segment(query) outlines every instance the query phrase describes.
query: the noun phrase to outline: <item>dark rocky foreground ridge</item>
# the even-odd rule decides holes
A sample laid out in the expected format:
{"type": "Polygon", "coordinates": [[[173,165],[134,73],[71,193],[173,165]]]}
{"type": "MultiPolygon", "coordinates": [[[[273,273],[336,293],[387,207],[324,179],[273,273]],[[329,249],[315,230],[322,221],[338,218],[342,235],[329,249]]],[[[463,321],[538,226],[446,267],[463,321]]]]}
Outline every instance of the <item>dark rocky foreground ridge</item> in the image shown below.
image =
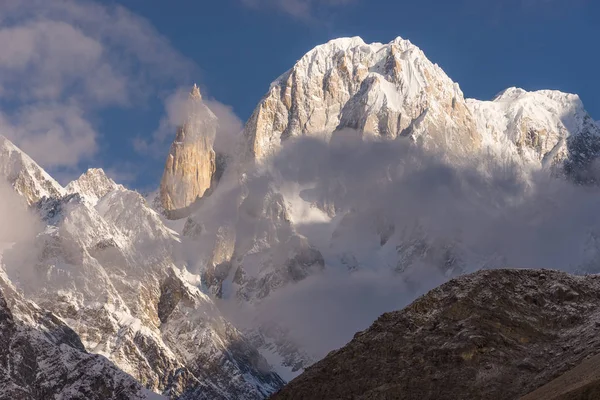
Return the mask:
{"type": "Polygon", "coordinates": [[[453,399],[517,399],[527,395],[526,400],[600,399],[600,275],[576,276],[552,270],[504,270],[482,271],[455,279],[429,292],[401,311],[383,314],[368,330],[357,333],[351,342],[314,365],[272,397],[276,400],[299,399],[453,399]]]}

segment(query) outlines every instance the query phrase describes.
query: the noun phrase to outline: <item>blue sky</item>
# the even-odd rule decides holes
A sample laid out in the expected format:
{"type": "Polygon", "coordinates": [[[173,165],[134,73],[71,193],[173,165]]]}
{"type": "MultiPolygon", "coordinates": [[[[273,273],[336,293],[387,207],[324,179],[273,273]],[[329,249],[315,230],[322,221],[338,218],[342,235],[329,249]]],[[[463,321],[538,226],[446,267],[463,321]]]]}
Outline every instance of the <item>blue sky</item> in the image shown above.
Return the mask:
{"type": "MultiPolygon", "coordinates": [[[[458,82],[467,97],[488,99],[506,87],[517,86],[530,90],[548,88],[578,93],[593,118],[600,119],[600,2],[589,0],[419,0],[222,0],[218,1],[188,0],[167,1],[127,0],[97,2],[70,0],[52,2],[7,0],[14,8],[0,9],[5,17],[0,19],[0,45],[4,29],[31,28],[33,21],[59,21],[63,25],[36,26],[34,31],[45,37],[56,37],[56,43],[48,43],[57,59],[53,69],[37,66],[39,76],[62,85],[59,89],[35,90],[41,83],[24,79],[17,91],[32,94],[24,97],[0,90],[0,100],[11,138],[64,182],[88,167],[101,166],[129,186],[148,191],[157,185],[172,134],[165,120],[165,102],[174,91],[198,82],[205,96],[231,107],[241,121],[247,118],[271,82],[314,46],[340,36],[360,36],[367,42],[388,42],[400,35],[416,44],[454,80],[458,82]],[[54,121],[55,145],[43,133],[49,118],[54,121]],[[133,146],[135,139],[151,142],[152,150],[143,151],[133,146]],[[60,44],[73,37],[72,54],[64,54],[60,44]],[[37,135],[30,136],[31,121],[43,121],[33,125],[37,135]],[[78,70],[72,67],[84,62],[78,60],[90,60],[78,70]],[[69,111],[70,118],[65,120],[59,113],[69,111]],[[99,45],[99,52],[91,52],[95,42],[99,45]]],[[[0,59],[0,71],[27,73],[32,77],[32,63],[17,71],[15,62],[24,52],[16,51],[0,59]]],[[[14,43],[13,36],[6,36],[7,43],[14,43]]],[[[48,65],[47,59],[37,62],[48,65]]]]}
{"type": "Polygon", "coordinates": [[[553,88],[580,93],[590,113],[600,120],[600,3],[591,1],[571,0],[420,0],[358,0],[321,12],[315,11],[315,21],[296,17],[275,7],[250,8],[242,6],[240,0],[204,1],[183,0],[168,2],[133,0],[123,0],[122,4],[151,20],[160,32],[166,35],[178,50],[194,60],[202,70],[199,78],[210,94],[222,102],[232,105],[242,119],[247,118],[271,81],[292,66],[294,62],[310,49],[333,38],[344,36],[360,36],[367,42],[388,42],[398,36],[409,39],[420,47],[431,60],[440,64],[452,79],[459,82],[466,96],[487,99],[508,86],[520,86],[526,89],[553,88]]]}

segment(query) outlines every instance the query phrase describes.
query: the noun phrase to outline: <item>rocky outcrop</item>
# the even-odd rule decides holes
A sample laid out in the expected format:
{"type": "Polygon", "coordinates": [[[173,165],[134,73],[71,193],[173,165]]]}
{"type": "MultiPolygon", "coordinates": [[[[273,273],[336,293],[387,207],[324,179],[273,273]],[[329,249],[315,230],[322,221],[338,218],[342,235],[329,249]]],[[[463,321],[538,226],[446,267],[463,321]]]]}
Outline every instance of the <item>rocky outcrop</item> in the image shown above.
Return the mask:
{"type": "Polygon", "coordinates": [[[173,213],[177,214],[177,210],[185,209],[191,205],[198,199],[202,197],[211,186],[216,169],[216,156],[212,146],[215,138],[218,122],[215,116],[203,102],[199,89],[194,85],[186,105],[186,119],[182,126],[178,128],[176,136],[169,153],[160,186],[160,202],[167,216],[173,213]]]}
{"type": "Polygon", "coordinates": [[[417,399],[516,399],[551,381],[589,357],[600,353],[600,342],[597,333],[600,322],[600,276],[573,276],[562,272],[546,270],[493,270],[480,272],[455,279],[428,293],[401,311],[384,314],[367,330],[357,333],[350,343],[309,368],[271,398],[276,399],[387,399],[392,398],[417,399]]]}

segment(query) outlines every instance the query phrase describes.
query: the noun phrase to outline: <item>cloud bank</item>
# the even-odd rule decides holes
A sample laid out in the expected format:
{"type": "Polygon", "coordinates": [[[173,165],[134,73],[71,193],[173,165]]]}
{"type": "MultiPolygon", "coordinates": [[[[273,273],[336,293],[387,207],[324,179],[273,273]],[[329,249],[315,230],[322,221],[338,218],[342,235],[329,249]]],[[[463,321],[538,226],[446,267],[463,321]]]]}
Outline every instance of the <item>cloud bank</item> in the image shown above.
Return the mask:
{"type": "MultiPolygon", "coordinates": [[[[307,208],[321,207],[335,209],[336,217],[328,220],[295,219],[295,228],[323,253],[326,265],[325,271],[279,289],[266,298],[243,309],[230,312],[231,318],[244,326],[274,321],[286,327],[292,339],[318,358],[348,342],[355,332],[366,328],[383,312],[401,309],[420,295],[455,276],[486,268],[551,268],[577,273],[600,272],[600,214],[600,187],[574,184],[553,170],[530,170],[507,161],[475,156],[457,161],[447,154],[427,151],[402,138],[395,141],[362,140],[355,131],[335,132],[331,144],[316,138],[302,137],[286,141],[280,153],[255,172],[248,171],[244,185],[247,192],[274,187],[284,194],[287,187],[301,187],[300,196],[309,204],[307,208]]],[[[231,215],[229,196],[237,196],[239,192],[224,184],[222,193],[214,192],[215,200],[208,209],[212,215],[231,215]]],[[[290,211],[294,214],[294,205],[288,196],[290,211]]]]}
{"type": "Polygon", "coordinates": [[[86,0],[27,1],[7,0],[0,3],[0,46],[3,50],[0,56],[0,126],[1,132],[46,168],[75,169],[83,161],[93,156],[99,149],[101,138],[96,122],[100,111],[140,105],[163,90],[189,81],[196,68],[190,61],[173,49],[168,40],[156,31],[149,22],[118,5],[108,5],[86,0]]]}

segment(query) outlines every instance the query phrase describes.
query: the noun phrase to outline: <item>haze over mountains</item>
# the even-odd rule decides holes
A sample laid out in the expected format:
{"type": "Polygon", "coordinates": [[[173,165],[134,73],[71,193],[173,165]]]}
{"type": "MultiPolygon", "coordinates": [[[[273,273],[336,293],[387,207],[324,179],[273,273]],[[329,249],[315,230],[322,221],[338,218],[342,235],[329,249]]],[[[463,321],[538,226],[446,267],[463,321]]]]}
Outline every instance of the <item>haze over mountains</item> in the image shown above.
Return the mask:
{"type": "MultiPolygon", "coordinates": [[[[14,329],[27,332],[62,330],[70,335],[67,350],[60,335],[34,341],[27,356],[44,374],[69,351],[114,378],[106,388],[107,398],[122,398],[124,384],[133,396],[147,396],[141,387],[177,399],[259,399],[268,397],[312,363],[349,341],[357,330],[364,329],[384,311],[398,310],[434,286],[466,272],[510,266],[558,268],[574,272],[597,272],[600,228],[596,159],[600,150],[600,129],[576,95],[552,91],[529,92],[510,87],[491,101],[465,99],[458,85],[409,41],[399,38],[387,44],[366,44],[358,37],[337,39],[309,51],[288,71],[274,81],[241,132],[230,137],[195,85],[192,89],[166,163],[157,197],[148,199],[114,182],[100,169],[91,169],[64,188],[6,138],[0,138],[0,174],[9,185],[0,199],[2,224],[0,229],[3,293],[7,303],[2,333],[11,341],[14,329]],[[49,352],[52,363],[41,362],[39,354],[49,352]],[[39,321],[42,312],[54,325],[39,321]]],[[[94,387],[97,375],[84,373],[81,363],[65,363],[65,370],[85,387],[94,387]]],[[[46,395],[68,390],[51,376],[46,395]]],[[[21,387],[22,392],[43,399],[33,388],[21,387]]]]}

